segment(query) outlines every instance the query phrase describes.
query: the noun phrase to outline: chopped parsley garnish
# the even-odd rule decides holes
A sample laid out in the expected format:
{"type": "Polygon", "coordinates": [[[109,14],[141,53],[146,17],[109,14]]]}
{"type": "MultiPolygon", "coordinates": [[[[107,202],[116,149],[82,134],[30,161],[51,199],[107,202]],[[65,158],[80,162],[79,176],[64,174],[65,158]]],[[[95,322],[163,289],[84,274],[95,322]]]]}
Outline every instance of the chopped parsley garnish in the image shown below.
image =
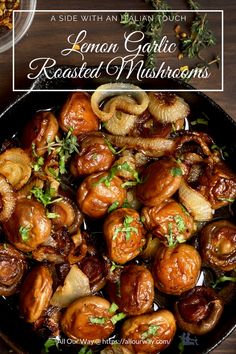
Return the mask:
{"type": "Polygon", "coordinates": [[[191,125],[195,125],[199,124],[200,125],[208,125],[208,123],[209,123],[207,119],[203,118],[200,118],[196,119],[197,120],[191,122],[191,125]]]}
{"type": "Polygon", "coordinates": [[[122,205],[121,208],[132,208],[131,204],[129,203],[127,199],[126,199],[122,205]]]}
{"type": "Polygon", "coordinates": [[[181,204],[180,205],[180,206],[182,210],[186,215],[190,216],[190,215],[186,208],[181,204]]]}
{"type": "Polygon", "coordinates": [[[107,319],[108,318],[102,317],[95,317],[91,316],[89,319],[89,322],[93,324],[104,325],[106,323],[107,319]]]}
{"type": "Polygon", "coordinates": [[[183,236],[181,235],[177,235],[179,236],[174,237],[173,232],[173,225],[172,223],[168,223],[168,235],[165,236],[167,240],[168,247],[175,247],[178,243],[182,243],[186,241],[185,240],[183,236]]]}
{"type": "Polygon", "coordinates": [[[36,144],[32,143],[32,154],[34,158],[34,162],[32,163],[32,167],[35,172],[36,172],[40,171],[42,167],[44,164],[44,158],[40,156],[38,156],[36,152],[35,145],[36,144]]]}
{"type": "Polygon", "coordinates": [[[111,261],[112,265],[110,269],[110,272],[112,272],[116,269],[121,269],[125,267],[117,264],[113,261],[111,261]]]}
{"type": "Polygon", "coordinates": [[[78,354],[93,354],[92,350],[87,347],[89,346],[85,346],[83,347],[79,350],[78,354]]]}
{"type": "Polygon", "coordinates": [[[60,215],[58,214],[46,211],[46,214],[47,218],[52,219],[58,218],[60,215]]]}
{"type": "Polygon", "coordinates": [[[33,187],[30,192],[34,195],[34,197],[46,207],[46,206],[62,200],[62,198],[59,198],[53,199],[55,195],[55,189],[53,188],[49,188],[44,191],[44,190],[38,187],[33,187]]]}
{"type": "Polygon", "coordinates": [[[19,231],[20,234],[23,242],[27,242],[29,238],[29,233],[31,229],[31,226],[20,226],[19,231]]]}
{"type": "MultiPolygon", "coordinates": [[[[101,178],[95,183],[94,184],[95,186],[101,183],[104,183],[106,187],[110,187],[110,184],[113,178],[114,178],[118,171],[126,171],[132,173],[136,181],[135,182],[135,186],[137,183],[141,183],[141,181],[139,177],[138,172],[131,167],[128,163],[129,162],[125,162],[121,164],[113,165],[112,167],[108,173],[108,175],[101,178]]],[[[122,185],[123,189],[126,185],[126,182],[125,181],[122,185]]]]}
{"type": "Polygon", "coordinates": [[[217,199],[221,201],[224,201],[232,203],[236,200],[232,198],[225,198],[221,197],[223,198],[218,197],[217,199]]]}
{"type": "Polygon", "coordinates": [[[161,327],[157,325],[150,325],[147,331],[143,332],[141,336],[142,339],[144,340],[151,337],[156,335],[158,330],[161,327]]]}
{"type": "Polygon", "coordinates": [[[115,313],[119,307],[117,306],[119,305],[117,305],[113,302],[110,307],[109,309],[109,313],[115,313]]]}
{"type": "Polygon", "coordinates": [[[232,282],[236,282],[236,277],[225,276],[221,276],[223,277],[218,278],[212,286],[214,288],[219,284],[223,282],[229,281],[232,282]]]}
{"type": "Polygon", "coordinates": [[[178,345],[179,354],[183,354],[185,348],[184,347],[184,342],[182,337],[178,337],[180,338],[180,341],[178,345]]]}
{"type": "Polygon", "coordinates": [[[141,222],[144,223],[145,223],[145,216],[142,215],[140,219],[141,222]]]}
{"type": "Polygon", "coordinates": [[[108,139],[104,138],[104,140],[110,151],[115,155],[117,155],[124,151],[126,148],[124,147],[118,151],[117,152],[111,143],[108,139]]]}
{"type": "Polygon", "coordinates": [[[49,351],[50,353],[49,348],[56,346],[58,348],[56,349],[60,349],[58,347],[58,342],[57,340],[53,338],[49,338],[44,344],[44,349],[45,353],[49,353],[49,351]]]}
{"type": "Polygon", "coordinates": [[[118,322],[122,320],[126,317],[126,316],[127,315],[122,312],[117,314],[113,316],[112,315],[111,321],[113,324],[114,325],[118,322]]]}
{"type": "Polygon", "coordinates": [[[137,228],[130,225],[134,220],[134,218],[132,216],[126,215],[123,222],[123,227],[120,227],[116,228],[113,236],[113,240],[117,238],[117,237],[120,232],[125,233],[125,236],[127,242],[131,237],[131,232],[138,234],[138,230],[137,228]]]}
{"type": "Polygon", "coordinates": [[[176,215],[174,218],[175,222],[176,222],[177,226],[179,232],[182,233],[186,230],[186,226],[184,221],[182,217],[180,215],[176,215]]]}
{"type": "Polygon", "coordinates": [[[183,174],[182,169],[179,167],[173,167],[171,170],[171,174],[173,177],[182,176],[183,174]]]}
{"type": "Polygon", "coordinates": [[[109,213],[117,209],[119,205],[119,203],[120,202],[116,201],[115,202],[114,201],[108,209],[108,213],[109,213]]]}

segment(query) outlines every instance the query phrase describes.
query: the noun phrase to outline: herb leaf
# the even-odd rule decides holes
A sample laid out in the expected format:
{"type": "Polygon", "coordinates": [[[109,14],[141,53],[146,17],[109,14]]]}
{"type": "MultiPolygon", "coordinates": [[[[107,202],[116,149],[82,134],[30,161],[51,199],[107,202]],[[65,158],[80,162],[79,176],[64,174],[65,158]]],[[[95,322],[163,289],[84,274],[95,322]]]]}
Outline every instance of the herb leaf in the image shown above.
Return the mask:
{"type": "Polygon", "coordinates": [[[117,209],[119,205],[119,203],[120,202],[116,201],[115,202],[114,201],[108,209],[108,213],[109,213],[117,209]]]}
{"type": "Polygon", "coordinates": [[[89,322],[93,324],[104,325],[106,323],[107,319],[108,318],[102,317],[95,317],[91,316],[89,319],[89,322]]]}
{"type": "Polygon", "coordinates": [[[196,119],[197,120],[191,122],[191,125],[198,125],[196,124],[204,125],[208,125],[208,123],[209,123],[207,119],[203,118],[200,118],[196,119]]]}
{"type": "Polygon", "coordinates": [[[119,307],[113,302],[110,307],[109,309],[109,313],[115,313],[119,307]]]}
{"type": "Polygon", "coordinates": [[[113,316],[112,315],[111,321],[113,324],[114,325],[118,322],[124,319],[126,316],[123,312],[117,314],[113,316]]]}
{"type": "Polygon", "coordinates": [[[49,351],[50,353],[49,348],[56,346],[58,350],[58,342],[57,340],[53,338],[49,338],[44,344],[44,349],[45,353],[49,353],[49,351]]]}
{"type": "Polygon", "coordinates": [[[83,347],[79,350],[78,354],[93,354],[92,350],[87,347],[89,346],[85,346],[83,347]]]}
{"type": "Polygon", "coordinates": [[[120,269],[124,268],[124,266],[116,264],[114,261],[111,261],[112,265],[110,269],[110,272],[112,272],[116,269],[120,269]]]}
{"type": "Polygon", "coordinates": [[[157,332],[160,327],[161,326],[155,325],[150,325],[147,331],[143,332],[141,336],[142,339],[144,340],[155,335],[156,335],[157,332]]]}
{"type": "Polygon", "coordinates": [[[31,229],[31,226],[20,226],[19,231],[20,234],[23,242],[27,242],[29,238],[29,233],[31,229]]]}
{"type": "Polygon", "coordinates": [[[175,222],[176,222],[177,226],[179,232],[182,233],[186,230],[186,226],[184,221],[182,217],[180,215],[176,215],[174,218],[175,222]]]}
{"type": "Polygon", "coordinates": [[[55,195],[55,189],[53,188],[48,188],[48,189],[44,191],[44,190],[38,187],[33,187],[30,192],[33,194],[36,199],[44,205],[44,207],[53,203],[58,202],[62,200],[62,198],[59,198],[53,199],[55,195]]]}
{"type": "Polygon", "coordinates": [[[173,177],[182,176],[183,174],[182,169],[179,167],[173,167],[171,170],[171,174],[173,177]]]}
{"type": "Polygon", "coordinates": [[[138,234],[138,229],[135,227],[129,225],[134,221],[133,217],[126,215],[123,222],[123,227],[120,227],[116,228],[113,236],[113,240],[117,238],[117,237],[120,232],[125,233],[125,236],[127,242],[131,237],[131,232],[138,234]]]}
{"type": "Polygon", "coordinates": [[[218,278],[212,286],[214,288],[219,284],[223,282],[229,281],[232,282],[236,282],[236,277],[225,276],[221,276],[223,277],[218,278]]]}

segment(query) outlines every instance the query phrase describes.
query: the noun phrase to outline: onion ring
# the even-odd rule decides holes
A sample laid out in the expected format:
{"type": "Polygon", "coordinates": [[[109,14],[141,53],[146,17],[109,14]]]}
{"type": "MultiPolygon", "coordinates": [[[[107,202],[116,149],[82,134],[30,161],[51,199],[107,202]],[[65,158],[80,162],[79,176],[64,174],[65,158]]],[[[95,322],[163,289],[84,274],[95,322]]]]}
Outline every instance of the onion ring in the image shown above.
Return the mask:
{"type": "Polygon", "coordinates": [[[99,86],[91,96],[91,104],[93,112],[103,121],[107,121],[112,118],[116,110],[120,110],[123,112],[133,115],[139,115],[143,113],[148,107],[149,99],[147,93],[137,86],[131,84],[123,83],[110,83],[99,86]],[[100,104],[106,99],[113,96],[116,96],[114,101],[111,103],[109,112],[105,112],[99,108],[100,104]],[[137,103],[132,103],[127,100],[124,100],[124,95],[127,95],[133,97],[137,103]]]}

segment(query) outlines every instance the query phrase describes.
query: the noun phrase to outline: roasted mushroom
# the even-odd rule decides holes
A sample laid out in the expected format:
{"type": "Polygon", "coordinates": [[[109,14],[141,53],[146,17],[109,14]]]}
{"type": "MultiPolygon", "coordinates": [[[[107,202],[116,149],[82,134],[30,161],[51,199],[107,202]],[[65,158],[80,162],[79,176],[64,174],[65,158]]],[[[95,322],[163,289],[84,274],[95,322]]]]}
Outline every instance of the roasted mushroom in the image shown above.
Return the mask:
{"type": "Polygon", "coordinates": [[[199,286],[192,289],[183,295],[180,299],[176,301],[175,306],[175,314],[178,326],[183,330],[191,333],[197,335],[202,335],[207,333],[215,327],[219,320],[221,316],[223,309],[223,303],[212,288],[208,288],[203,286],[199,286]]]}
{"type": "Polygon", "coordinates": [[[51,272],[45,265],[40,265],[33,268],[26,278],[21,289],[20,296],[20,312],[21,314],[27,322],[32,323],[39,319],[43,312],[48,306],[53,292],[52,287],[53,282],[51,272]]]}
{"type": "Polygon", "coordinates": [[[201,232],[200,243],[200,251],[202,258],[203,262],[207,265],[218,270],[225,271],[230,271],[236,269],[236,225],[235,225],[227,220],[220,220],[210,223],[203,228],[201,232]]]}
{"type": "Polygon", "coordinates": [[[80,263],[80,269],[86,274],[89,279],[90,286],[91,288],[91,292],[94,293],[98,291],[104,287],[106,283],[106,273],[105,264],[104,260],[95,255],[89,255],[85,257],[84,257],[80,263]]]}
{"type": "Polygon", "coordinates": [[[25,151],[20,148],[11,148],[0,154],[0,173],[5,176],[8,181],[12,186],[14,190],[18,190],[27,183],[29,179],[31,174],[31,170],[30,159],[28,155],[25,151]]]}
{"type": "Polygon", "coordinates": [[[176,330],[176,326],[175,319],[173,315],[170,311],[162,309],[149,314],[137,316],[131,318],[126,320],[122,326],[121,331],[121,336],[127,343],[131,343],[126,345],[128,349],[132,350],[132,353],[155,354],[167,348],[170,344],[175,334],[176,330]]]}
{"type": "Polygon", "coordinates": [[[233,202],[236,198],[236,174],[231,171],[223,162],[220,162],[216,164],[208,164],[199,179],[199,183],[200,185],[199,190],[202,195],[206,197],[206,198],[211,204],[213,209],[217,209],[228,204],[233,202]]]}
{"type": "Polygon", "coordinates": [[[22,139],[23,146],[31,151],[33,156],[34,152],[38,157],[43,155],[48,151],[47,147],[48,143],[53,141],[58,132],[58,128],[59,128],[57,120],[53,113],[49,111],[41,111],[36,114],[34,118],[28,122],[24,129],[22,139]]]}
{"type": "Polygon", "coordinates": [[[33,199],[21,198],[17,200],[15,208],[11,218],[3,224],[4,231],[8,239],[15,247],[24,252],[32,251],[32,250],[36,249],[39,245],[48,240],[51,232],[51,222],[46,216],[45,209],[42,204],[33,199]]]}
{"type": "Polygon", "coordinates": [[[174,247],[167,247],[163,245],[159,247],[153,267],[153,275],[156,287],[162,292],[173,295],[179,295],[195,286],[198,280],[200,273],[201,264],[201,260],[200,256],[197,251],[194,247],[186,244],[180,244],[174,247]]]}
{"type": "Polygon", "coordinates": [[[100,173],[93,174],[84,179],[77,191],[77,201],[81,211],[87,215],[93,218],[100,218],[106,215],[109,207],[116,201],[118,207],[124,203],[126,196],[126,191],[122,187],[122,180],[116,176],[111,176],[108,172],[104,172],[100,173]]]}
{"type": "Polygon", "coordinates": [[[142,210],[141,217],[143,222],[145,226],[151,233],[155,235],[163,242],[167,245],[173,245],[179,242],[183,242],[190,238],[195,228],[193,220],[190,215],[182,205],[171,199],[170,199],[155,207],[144,207],[142,210]]]}
{"type": "Polygon", "coordinates": [[[162,159],[151,164],[144,170],[142,178],[144,182],[137,186],[137,195],[139,200],[146,206],[156,206],[160,204],[165,200],[172,196],[178,189],[180,185],[182,177],[182,171],[179,165],[175,160],[167,159],[162,159]]]}
{"type": "Polygon", "coordinates": [[[114,161],[115,157],[111,150],[109,149],[108,145],[105,140],[102,136],[96,136],[91,134],[84,137],[80,143],[80,153],[76,155],[72,161],[70,168],[72,174],[76,177],[87,175],[97,172],[105,171],[109,169],[114,161]]]}
{"type": "Polygon", "coordinates": [[[68,337],[72,339],[77,340],[77,343],[84,343],[84,341],[89,341],[90,344],[98,344],[104,339],[110,336],[113,331],[115,327],[111,319],[114,314],[110,311],[111,305],[108,301],[101,297],[97,296],[87,296],[77,300],[70,305],[66,310],[62,318],[61,322],[61,326],[63,331],[68,337]]]}
{"type": "Polygon", "coordinates": [[[24,255],[15,249],[14,247],[7,243],[2,243],[4,244],[0,244],[0,296],[9,296],[15,293],[18,288],[23,277],[27,269],[27,263],[24,255]]]}
{"type": "Polygon", "coordinates": [[[108,282],[107,286],[107,290],[110,300],[115,303],[119,306],[119,310],[129,315],[138,315],[143,314],[147,312],[151,309],[154,299],[154,282],[152,276],[150,272],[147,268],[143,266],[134,265],[130,265],[125,267],[122,271],[118,282],[108,282]],[[119,289],[117,289],[117,283],[119,283],[119,289]]]}
{"type": "Polygon", "coordinates": [[[141,222],[138,212],[133,209],[124,208],[118,209],[109,214],[106,219],[103,227],[109,258],[116,263],[123,264],[129,261],[137,256],[141,251],[145,243],[145,236],[144,238],[145,231],[141,222]]]}
{"type": "Polygon", "coordinates": [[[76,92],[69,96],[60,113],[59,119],[59,123],[60,127],[63,131],[67,132],[71,129],[73,129],[73,134],[77,136],[82,133],[87,132],[98,130],[99,125],[98,123],[98,119],[92,110],[90,100],[90,96],[83,92],[76,92]]]}

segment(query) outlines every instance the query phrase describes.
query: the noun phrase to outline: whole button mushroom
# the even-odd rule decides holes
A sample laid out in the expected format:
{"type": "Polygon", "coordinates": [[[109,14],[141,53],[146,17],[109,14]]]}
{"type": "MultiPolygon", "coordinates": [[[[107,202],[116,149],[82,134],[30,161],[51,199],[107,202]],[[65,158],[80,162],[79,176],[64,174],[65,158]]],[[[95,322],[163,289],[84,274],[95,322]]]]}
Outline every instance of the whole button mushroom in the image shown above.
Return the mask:
{"type": "Polygon", "coordinates": [[[104,339],[108,338],[114,330],[115,327],[112,321],[113,314],[111,310],[111,304],[105,299],[101,297],[97,296],[87,296],[77,300],[70,305],[66,310],[62,318],[61,322],[61,326],[64,333],[70,338],[82,343],[85,341],[89,341],[90,344],[98,344],[104,339]]]}
{"type": "Polygon", "coordinates": [[[127,208],[122,208],[114,211],[108,215],[104,223],[103,229],[107,247],[109,257],[111,260],[120,264],[124,264],[137,256],[142,250],[142,248],[146,242],[144,237],[145,231],[141,222],[139,214],[136,210],[127,208]]]}
{"type": "Polygon", "coordinates": [[[161,204],[165,200],[169,198],[179,189],[182,178],[182,171],[179,165],[175,160],[169,159],[162,159],[150,164],[144,171],[142,176],[143,182],[137,186],[137,196],[140,201],[146,206],[152,207],[161,204]]]}
{"type": "Polygon", "coordinates": [[[101,218],[105,216],[109,208],[113,203],[117,203],[118,208],[124,203],[126,196],[126,190],[122,186],[122,180],[116,176],[110,177],[109,173],[105,172],[93,174],[85,178],[79,187],[77,191],[77,201],[81,211],[87,215],[93,218],[101,218]]]}
{"type": "Polygon", "coordinates": [[[119,279],[119,293],[117,290],[117,282],[109,282],[107,285],[107,291],[110,299],[118,305],[120,310],[125,313],[129,315],[139,315],[147,312],[151,309],[154,299],[154,282],[150,271],[146,267],[137,265],[129,265],[123,269],[119,279]]]}
{"type": "Polygon", "coordinates": [[[35,266],[32,271],[28,274],[25,280],[21,289],[20,296],[20,313],[24,318],[26,322],[33,323],[41,316],[44,310],[46,310],[49,304],[53,291],[52,287],[53,283],[52,276],[50,271],[47,267],[43,265],[35,266]]]}
{"type": "Polygon", "coordinates": [[[160,246],[157,252],[153,267],[153,275],[156,287],[162,292],[167,294],[174,295],[179,295],[195,286],[198,280],[200,274],[201,264],[201,259],[199,254],[193,246],[185,244],[179,244],[174,247],[167,247],[163,245],[160,246]]]}
{"type": "Polygon", "coordinates": [[[155,354],[167,348],[170,344],[174,337],[176,330],[176,324],[175,319],[172,313],[167,310],[163,309],[152,313],[138,316],[131,317],[124,322],[121,329],[121,336],[127,343],[131,342],[126,346],[134,353],[140,353],[155,354]]]}
{"type": "Polygon", "coordinates": [[[51,232],[51,221],[47,218],[45,209],[42,204],[35,200],[26,198],[22,198],[17,200],[14,211],[11,218],[3,224],[4,231],[9,241],[18,249],[24,252],[28,252],[36,249],[39,245],[48,240],[51,232]]]}

